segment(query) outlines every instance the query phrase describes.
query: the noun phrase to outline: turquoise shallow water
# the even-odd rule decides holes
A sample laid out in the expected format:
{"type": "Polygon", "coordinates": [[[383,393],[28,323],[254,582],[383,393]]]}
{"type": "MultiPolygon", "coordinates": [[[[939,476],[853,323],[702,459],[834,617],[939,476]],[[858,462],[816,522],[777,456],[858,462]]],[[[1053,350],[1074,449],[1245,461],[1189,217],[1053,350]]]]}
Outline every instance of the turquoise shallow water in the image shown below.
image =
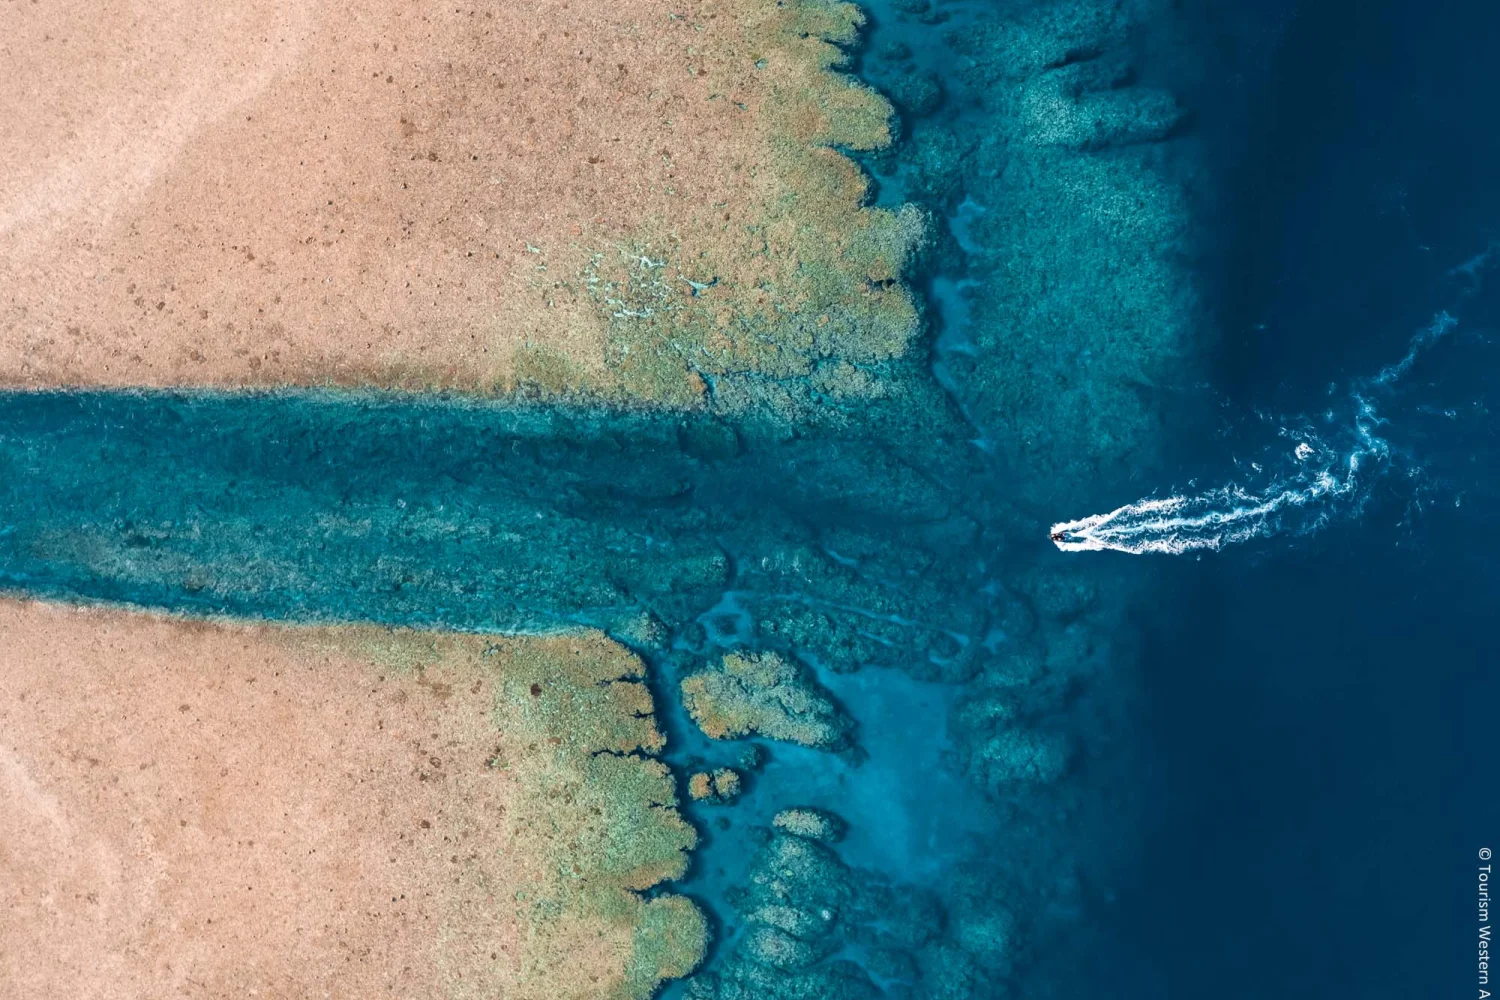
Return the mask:
{"type": "MultiPolygon", "coordinates": [[[[667,991],[714,997],[1116,997],[1421,996],[1473,985],[1475,853],[1497,834],[1485,736],[1493,700],[1494,340],[1500,305],[1487,290],[1500,210],[1491,172],[1494,13],[1473,3],[1249,3],[1184,13],[1165,5],[880,1],[855,69],[902,105],[906,146],[869,162],[884,201],[921,200],[942,223],[918,280],[933,300],[932,370],[960,416],[912,413],[904,430],[776,439],[720,421],[549,407],[336,396],[7,395],[0,398],[0,579],[17,591],[215,614],[505,631],[600,625],[647,656],[675,767],[742,766],[750,787],[737,804],[689,807],[705,839],[683,884],[712,913],[719,933],[706,978],[667,991]],[[857,753],[764,744],[764,764],[698,734],[674,694],[678,678],[744,645],[791,653],[855,722],[857,753]],[[1214,517],[1286,493],[1280,513],[1242,520],[1242,543],[1178,556],[1060,551],[1045,538],[1050,523],[1180,494],[1214,517]],[[832,853],[790,863],[765,831],[776,811],[803,804],[836,812],[849,828],[832,853]],[[835,914],[814,930],[763,906],[768,856],[783,866],[786,910],[835,914]],[[764,947],[779,919],[808,953],[764,947]],[[1152,109],[1163,90],[1181,105],[1169,128],[1152,109]],[[1298,501],[1331,468],[1339,487],[1298,501]],[[1092,109],[1082,122],[1056,112],[1073,100],[1092,109]],[[1161,366],[1130,364],[1144,344],[1161,366]]],[[[1133,539],[1161,542],[1162,527],[1125,514],[1133,539]]]]}

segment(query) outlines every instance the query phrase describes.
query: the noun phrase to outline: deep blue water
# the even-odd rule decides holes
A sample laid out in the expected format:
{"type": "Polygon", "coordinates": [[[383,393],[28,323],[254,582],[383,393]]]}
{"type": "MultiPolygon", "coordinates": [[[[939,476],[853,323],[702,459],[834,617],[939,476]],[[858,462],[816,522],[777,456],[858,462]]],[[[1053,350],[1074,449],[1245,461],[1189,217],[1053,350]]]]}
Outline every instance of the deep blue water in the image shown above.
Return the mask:
{"type": "MultiPolygon", "coordinates": [[[[1359,516],[1293,542],[1258,544],[1160,568],[1172,597],[1152,623],[1138,732],[1152,748],[1146,847],[1113,906],[1092,915],[1087,942],[1077,942],[1069,995],[1183,997],[1474,996],[1476,963],[1476,852],[1500,835],[1493,779],[1493,711],[1500,689],[1493,658],[1500,583],[1495,434],[1500,286],[1448,272],[1485,251],[1500,232],[1500,129],[1495,128],[1500,69],[1493,57],[1500,11],[1493,3],[1388,1],[1299,4],[1254,114],[1247,153],[1234,171],[1240,230],[1226,255],[1238,271],[1215,386],[1232,414],[1263,407],[1289,416],[1317,412],[1328,391],[1401,358],[1411,337],[1444,308],[1459,318],[1457,330],[1420,360],[1385,413],[1390,437],[1409,452],[1359,516]]],[[[1237,449],[1253,454],[1265,425],[1238,426],[1188,459],[1209,468],[1237,449]]]]}

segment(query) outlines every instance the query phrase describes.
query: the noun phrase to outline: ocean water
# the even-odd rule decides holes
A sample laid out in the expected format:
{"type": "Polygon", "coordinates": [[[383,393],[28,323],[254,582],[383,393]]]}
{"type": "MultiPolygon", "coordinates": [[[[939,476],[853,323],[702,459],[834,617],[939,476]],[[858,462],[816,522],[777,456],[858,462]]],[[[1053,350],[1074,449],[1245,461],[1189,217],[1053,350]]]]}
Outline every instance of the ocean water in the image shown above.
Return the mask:
{"type": "MultiPolygon", "coordinates": [[[[1139,469],[1061,495],[1031,467],[1001,465],[984,446],[933,442],[924,467],[880,437],[752,442],[720,420],[308,393],[259,396],[9,395],[0,398],[0,580],[18,592],[235,616],[347,620],[496,631],[602,626],[643,652],[677,771],[741,763],[744,747],[698,734],[675,695],[676,680],[724,648],[789,647],[857,725],[857,755],[769,744],[736,805],[687,807],[705,837],[681,890],[703,903],[718,931],[708,973],[731,967],[748,922],[735,906],[774,813],[801,804],[835,811],[849,826],[838,855],[873,880],[934,894],[939,910],[891,905],[888,923],[937,912],[907,974],[870,960],[872,931],[822,959],[863,967],[876,994],[827,990],[800,996],[1202,998],[1445,995],[1475,988],[1477,853],[1500,839],[1490,745],[1500,492],[1495,418],[1500,321],[1500,130],[1493,128],[1500,9],[1474,2],[1233,0],[1137,32],[1129,80],[1171,87],[1188,113],[1162,154],[1193,196],[1197,277],[1203,289],[1202,361],[1190,383],[1156,390],[1167,416],[1139,469]],[[1015,937],[964,975],[942,962],[938,942],[976,942],[991,916],[1015,937]],[[978,758],[1015,732],[1038,773],[978,758]],[[827,641],[791,632],[789,606],[821,615],[827,641]],[[979,711],[989,698],[1011,711],[1003,726],[979,711]]],[[[900,73],[929,73],[942,98],[905,93],[909,131],[940,121],[975,159],[998,126],[965,91],[953,38],[1031,0],[878,0],[856,73],[893,92],[900,73]]],[[[978,265],[985,207],[962,187],[929,205],[954,242],[920,280],[933,302],[933,375],[961,397],[973,285],[996,278],[978,265]]],[[[931,194],[898,159],[870,161],[885,203],[931,194]]]]}
{"type": "Polygon", "coordinates": [[[1232,190],[1238,235],[1224,247],[1231,277],[1212,391],[1220,422],[1211,438],[1187,448],[1182,464],[1209,487],[1234,476],[1225,459],[1252,461],[1289,445],[1306,426],[1334,437],[1347,430],[1351,391],[1363,391],[1380,409],[1372,431],[1390,444],[1350,495],[1328,505],[1329,521],[1313,533],[1258,539],[1214,554],[1158,558],[1170,598],[1153,618],[1142,672],[1144,695],[1134,726],[1151,751],[1141,786],[1151,805],[1141,854],[1110,905],[1090,914],[1088,944],[1055,967],[1071,995],[1192,997],[1475,995],[1478,852],[1498,836],[1500,813],[1493,791],[1494,630],[1499,589],[1495,456],[1500,285],[1490,256],[1500,224],[1500,190],[1494,180],[1500,137],[1490,123],[1500,78],[1490,47],[1500,28],[1500,8],[1476,2],[1298,3],[1252,111],[1232,190]],[[1416,344],[1422,349],[1393,385],[1372,385],[1416,344]]]}

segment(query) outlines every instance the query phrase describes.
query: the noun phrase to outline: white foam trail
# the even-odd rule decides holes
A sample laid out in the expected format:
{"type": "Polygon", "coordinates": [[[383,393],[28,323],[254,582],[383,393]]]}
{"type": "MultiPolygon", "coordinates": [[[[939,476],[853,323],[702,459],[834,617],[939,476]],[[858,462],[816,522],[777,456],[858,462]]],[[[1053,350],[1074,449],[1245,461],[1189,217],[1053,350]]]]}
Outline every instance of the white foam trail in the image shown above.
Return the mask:
{"type": "Polygon", "coordinates": [[[1212,550],[1276,531],[1287,508],[1302,508],[1325,496],[1345,492],[1345,485],[1332,478],[1321,478],[1308,489],[1288,489],[1276,494],[1256,494],[1232,485],[1198,495],[1148,499],[1081,520],[1060,523],[1052,527],[1055,542],[1062,551],[1095,551],[1112,550],[1138,554],[1149,553],[1181,554],[1198,550],[1212,550]]]}
{"type": "Polygon", "coordinates": [[[1432,323],[1417,334],[1412,340],[1404,357],[1397,364],[1385,366],[1370,382],[1374,385],[1383,386],[1394,384],[1407,373],[1422,352],[1458,326],[1458,320],[1445,311],[1441,311],[1434,319],[1432,323]]]}
{"type": "Polygon", "coordinates": [[[1387,467],[1391,449],[1378,430],[1387,422],[1377,412],[1370,395],[1393,386],[1407,374],[1421,354],[1457,327],[1458,321],[1444,310],[1414,336],[1403,359],[1356,384],[1349,394],[1353,415],[1344,430],[1347,440],[1343,448],[1328,447],[1307,429],[1296,434],[1282,429],[1282,436],[1296,438],[1291,470],[1259,488],[1231,484],[1196,494],[1150,497],[1105,513],[1052,525],[1049,536],[1061,551],[1072,552],[1112,550],[1134,554],[1179,554],[1208,550],[1277,534],[1306,534],[1321,528],[1335,514],[1357,512],[1368,492],[1367,485],[1387,467]]]}

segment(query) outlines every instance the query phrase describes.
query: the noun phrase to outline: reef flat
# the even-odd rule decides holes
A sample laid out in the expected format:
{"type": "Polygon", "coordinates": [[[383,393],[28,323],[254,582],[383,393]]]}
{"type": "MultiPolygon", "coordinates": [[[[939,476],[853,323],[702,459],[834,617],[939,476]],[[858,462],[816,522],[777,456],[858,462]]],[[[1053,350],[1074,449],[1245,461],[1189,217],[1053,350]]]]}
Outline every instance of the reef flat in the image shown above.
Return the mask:
{"type": "Polygon", "coordinates": [[[730,408],[773,392],[777,380],[815,377],[823,394],[865,396],[874,391],[867,370],[906,353],[918,331],[917,308],[898,278],[922,230],[917,214],[865,208],[866,178],[839,149],[869,149],[889,142],[890,105],[837,69],[862,17],[853,5],[816,0],[498,4],[481,10],[432,3],[244,0],[207,9],[181,2],[103,14],[69,6],[8,5],[0,21],[13,71],[0,88],[0,259],[0,383],[13,387],[358,385],[493,393],[524,389],[692,405],[711,397],[730,408]]]}
{"type": "Polygon", "coordinates": [[[0,827],[7,850],[0,857],[0,978],[12,996],[209,994],[642,999],[701,960],[708,930],[695,905],[680,896],[640,894],[683,872],[696,835],[677,813],[674,779],[655,755],[663,747],[639,659],[596,633],[509,640],[382,629],[258,626],[6,601],[0,604],[0,827]]]}

